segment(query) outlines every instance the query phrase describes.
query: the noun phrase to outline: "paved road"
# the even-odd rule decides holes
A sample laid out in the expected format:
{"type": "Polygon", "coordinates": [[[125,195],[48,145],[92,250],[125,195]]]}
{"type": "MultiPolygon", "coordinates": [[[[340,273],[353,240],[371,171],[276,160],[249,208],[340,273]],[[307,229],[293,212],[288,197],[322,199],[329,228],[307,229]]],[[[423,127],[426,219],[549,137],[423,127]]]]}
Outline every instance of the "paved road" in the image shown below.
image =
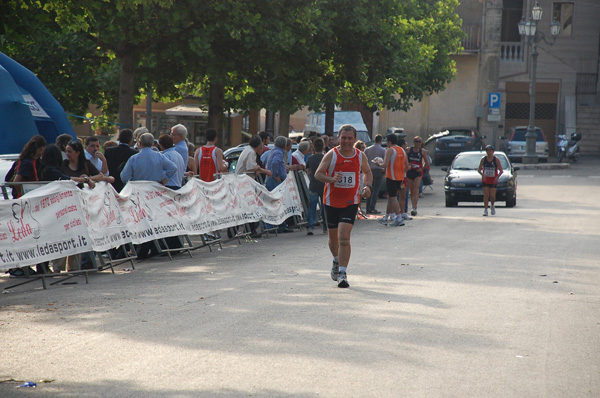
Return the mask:
{"type": "MultiPolygon", "coordinates": [[[[482,217],[482,205],[463,204],[455,208],[443,208],[442,171],[434,170],[435,186],[421,201],[418,217],[403,228],[383,227],[373,220],[359,220],[353,235],[353,250],[349,273],[350,289],[339,289],[329,278],[330,259],[325,235],[285,234],[255,243],[229,244],[220,251],[195,253],[193,260],[182,256],[171,262],[157,258],[137,264],[135,272],[103,273],[90,277],[90,284],[60,285],[44,291],[29,285],[0,296],[1,379],[52,380],[33,391],[14,389],[15,383],[0,383],[0,396],[135,397],[600,397],[600,204],[600,161],[586,158],[566,170],[524,170],[520,171],[517,208],[499,207],[496,217],[482,217]]],[[[0,277],[0,288],[10,281],[0,277]]]]}

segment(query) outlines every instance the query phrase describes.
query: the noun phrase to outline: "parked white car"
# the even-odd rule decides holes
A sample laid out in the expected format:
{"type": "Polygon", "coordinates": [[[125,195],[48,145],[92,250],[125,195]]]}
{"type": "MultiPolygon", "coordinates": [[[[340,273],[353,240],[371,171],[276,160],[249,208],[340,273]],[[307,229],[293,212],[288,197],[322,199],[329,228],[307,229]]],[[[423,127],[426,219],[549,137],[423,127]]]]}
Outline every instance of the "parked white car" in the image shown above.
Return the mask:
{"type": "MultiPolygon", "coordinates": [[[[504,146],[504,150],[511,161],[522,161],[522,157],[526,154],[526,140],[525,136],[527,132],[527,126],[517,126],[509,129],[506,136],[501,138],[505,141],[504,146]]],[[[541,128],[535,127],[537,135],[536,144],[536,154],[541,162],[547,162],[549,154],[549,146],[546,138],[541,128]]]]}
{"type": "MultiPolygon", "coordinates": [[[[334,111],[334,133],[336,137],[341,125],[350,124],[357,130],[357,140],[361,140],[368,146],[373,141],[368,132],[368,130],[359,111],[334,111]]],[[[307,115],[306,123],[304,129],[304,136],[308,137],[311,131],[317,132],[320,135],[325,134],[325,114],[323,111],[307,115]]]]}

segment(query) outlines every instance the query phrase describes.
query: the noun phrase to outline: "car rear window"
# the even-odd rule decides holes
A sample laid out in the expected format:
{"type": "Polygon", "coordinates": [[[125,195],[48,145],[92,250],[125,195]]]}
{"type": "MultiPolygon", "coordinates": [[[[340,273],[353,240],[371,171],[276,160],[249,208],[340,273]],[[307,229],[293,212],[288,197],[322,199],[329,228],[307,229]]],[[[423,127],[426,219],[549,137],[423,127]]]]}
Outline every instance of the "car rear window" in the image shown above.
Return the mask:
{"type": "Polygon", "coordinates": [[[462,136],[471,137],[472,135],[472,131],[467,129],[468,130],[447,130],[449,131],[449,135],[458,136],[462,136]]]}
{"type": "MultiPolygon", "coordinates": [[[[526,141],[525,135],[528,131],[525,129],[516,129],[511,140],[514,141],[526,141]]],[[[536,129],[537,137],[536,141],[539,142],[543,142],[545,141],[541,130],[540,129],[536,129]]]]}

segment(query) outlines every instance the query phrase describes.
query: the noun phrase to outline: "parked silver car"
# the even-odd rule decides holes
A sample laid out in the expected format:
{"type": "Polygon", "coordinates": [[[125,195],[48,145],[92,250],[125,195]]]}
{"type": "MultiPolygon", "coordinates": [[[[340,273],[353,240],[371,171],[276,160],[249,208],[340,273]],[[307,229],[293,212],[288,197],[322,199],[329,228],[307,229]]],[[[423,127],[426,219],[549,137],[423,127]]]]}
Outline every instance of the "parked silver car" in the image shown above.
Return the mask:
{"type": "MultiPolygon", "coordinates": [[[[522,161],[522,157],[526,154],[526,140],[525,136],[527,132],[527,126],[517,126],[509,129],[506,136],[502,137],[504,150],[511,161],[522,161]]],[[[549,154],[549,146],[546,138],[543,132],[539,127],[535,127],[537,135],[536,144],[536,154],[541,162],[547,162],[549,154]]]]}

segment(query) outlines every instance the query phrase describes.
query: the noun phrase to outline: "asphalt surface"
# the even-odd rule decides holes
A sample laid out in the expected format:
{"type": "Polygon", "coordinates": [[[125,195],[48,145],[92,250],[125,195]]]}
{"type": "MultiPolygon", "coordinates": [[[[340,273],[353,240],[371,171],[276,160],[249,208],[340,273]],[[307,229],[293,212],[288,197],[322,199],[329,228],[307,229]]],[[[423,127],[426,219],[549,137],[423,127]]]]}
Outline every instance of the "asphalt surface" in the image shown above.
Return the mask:
{"type": "MultiPolygon", "coordinates": [[[[600,165],[599,159],[585,158],[565,169],[519,170],[517,207],[509,209],[500,204],[496,217],[482,217],[482,204],[462,204],[454,208],[444,208],[443,173],[438,166],[433,170],[434,184],[420,201],[418,216],[403,227],[384,227],[375,220],[358,220],[352,235],[352,258],[348,269],[349,289],[339,289],[329,276],[331,262],[326,235],[297,232],[240,244],[234,241],[211,253],[206,248],[174,259],[156,258],[137,263],[134,271],[122,264],[114,275],[107,271],[91,275],[88,285],[82,276],[42,291],[40,282],[8,290],[0,296],[0,397],[42,396],[89,397],[598,397],[600,393],[600,165]],[[35,381],[39,387],[14,389],[21,381],[35,381]]],[[[0,289],[15,282],[2,276],[0,289]]]]}

